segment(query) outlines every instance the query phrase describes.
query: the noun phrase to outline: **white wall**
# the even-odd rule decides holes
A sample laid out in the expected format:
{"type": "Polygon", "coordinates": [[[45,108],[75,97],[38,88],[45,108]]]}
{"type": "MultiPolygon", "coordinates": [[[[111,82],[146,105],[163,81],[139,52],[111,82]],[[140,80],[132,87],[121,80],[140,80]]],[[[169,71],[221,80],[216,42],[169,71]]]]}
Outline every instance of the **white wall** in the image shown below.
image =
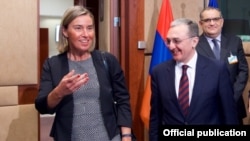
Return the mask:
{"type": "Polygon", "coordinates": [[[56,26],[60,24],[60,21],[62,16],[67,8],[74,5],[74,1],[72,0],[40,0],[40,28],[48,28],[49,30],[49,57],[53,55],[59,54],[58,53],[57,48],[57,44],[55,41],[55,32],[56,26]]]}
{"type": "Polygon", "coordinates": [[[70,6],[74,5],[74,1],[72,0],[40,0],[40,15],[42,16],[46,16],[61,17],[66,9],[70,6]]]}
{"type": "Polygon", "coordinates": [[[48,48],[49,54],[48,54],[50,58],[50,56],[58,54],[57,47],[57,43],[55,41],[55,30],[57,25],[60,25],[60,22],[61,18],[59,17],[47,17],[41,16],[40,19],[40,28],[48,28],[49,31],[48,35],[49,33],[49,50],[48,48]]]}

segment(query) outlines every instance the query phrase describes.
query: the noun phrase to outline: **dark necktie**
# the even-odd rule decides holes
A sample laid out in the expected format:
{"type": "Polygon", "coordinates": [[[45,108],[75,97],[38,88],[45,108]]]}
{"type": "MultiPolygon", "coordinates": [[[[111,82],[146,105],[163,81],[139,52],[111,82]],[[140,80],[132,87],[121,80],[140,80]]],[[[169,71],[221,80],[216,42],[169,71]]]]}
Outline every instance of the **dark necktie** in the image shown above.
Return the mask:
{"type": "Polygon", "coordinates": [[[216,40],[217,39],[213,39],[212,41],[214,45],[213,50],[215,56],[217,60],[220,60],[220,49],[218,44],[216,40]]]}
{"type": "Polygon", "coordinates": [[[180,80],[179,91],[178,100],[179,104],[182,109],[184,115],[186,116],[188,114],[189,102],[189,84],[188,77],[186,72],[188,67],[187,65],[183,65],[182,68],[182,75],[180,80]]]}

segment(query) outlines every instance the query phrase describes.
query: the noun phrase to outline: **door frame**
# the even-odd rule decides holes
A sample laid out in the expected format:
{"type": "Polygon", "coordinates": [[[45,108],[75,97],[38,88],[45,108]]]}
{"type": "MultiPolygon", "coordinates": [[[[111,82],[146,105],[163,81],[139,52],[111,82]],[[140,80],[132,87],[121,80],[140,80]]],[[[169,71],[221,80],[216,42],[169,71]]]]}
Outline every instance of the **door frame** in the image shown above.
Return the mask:
{"type": "Polygon", "coordinates": [[[138,49],[138,41],[144,41],[144,0],[119,0],[120,2],[121,31],[120,34],[120,62],[123,69],[124,70],[128,88],[130,93],[131,101],[131,107],[133,118],[133,130],[136,136],[138,141],[144,141],[144,126],[140,117],[140,112],[143,94],[144,94],[144,50],[138,49]]]}

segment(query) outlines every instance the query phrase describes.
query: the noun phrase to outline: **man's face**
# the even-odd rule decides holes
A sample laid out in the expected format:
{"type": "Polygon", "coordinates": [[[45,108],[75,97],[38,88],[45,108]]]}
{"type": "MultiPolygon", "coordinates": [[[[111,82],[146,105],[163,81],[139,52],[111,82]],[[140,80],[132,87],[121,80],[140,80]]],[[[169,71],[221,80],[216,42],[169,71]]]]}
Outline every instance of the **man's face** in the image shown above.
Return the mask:
{"type": "Polygon", "coordinates": [[[214,38],[218,36],[221,32],[223,25],[224,21],[222,17],[221,16],[220,12],[214,9],[211,9],[204,11],[201,16],[202,16],[199,23],[202,29],[204,34],[209,37],[212,38],[214,38]]]}
{"type": "Polygon", "coordinates": [[[195,48],[198,42],[198,37],[189,37],[188,32],[189,34],[187,25],[177,25],[179,26],[171,27],[169,30],[167,35],[166,42],[167,46],[171,52],[174,59],[179,62],[187,63],[192,57],[195,52],[195,48]]]}

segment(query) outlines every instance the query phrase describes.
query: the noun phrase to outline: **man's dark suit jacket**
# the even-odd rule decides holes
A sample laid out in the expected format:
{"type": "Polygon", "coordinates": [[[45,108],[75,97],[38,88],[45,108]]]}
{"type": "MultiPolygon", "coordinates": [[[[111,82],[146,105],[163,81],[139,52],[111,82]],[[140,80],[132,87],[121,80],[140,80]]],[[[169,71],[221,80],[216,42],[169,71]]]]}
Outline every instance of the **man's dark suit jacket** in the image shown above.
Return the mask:
{"type": "Polygon", "coordinates": [[[233,97],[233,91],[232,84],[229,78],[229,73],[225,64],[226,63],[221,62],[202,56],[198,54],[196,69],[195,80],[193,89],[193,93],[187,117],[183,115],[181,108],[178,103],[177,96],[175,88],[175,68],[176,62],[173,60],[168,61],[158,65],[152,70],[151,79],[151,87],[152,91],[150,119],[149,134],[150,141],[158,141],[159,134],[159,128],[163,125],[219,125],[234,124],[238,124],[236,104],[233,97]]]}
{"type": "MultiPolygon", "coordinates": [[[[248,79],[248,64],[245,55],[241,40],[239,37],[227,34],[222,34],[221,37],[221,51],[220,56],[221,56],[220,60],[226,62],[227,64],[228,69],[230,73],[230,76],[231,82],[235,85],[233,86],[234,90],[234,98],[237,103],[238,114],[238,118],[242,121],[242,118],[246,117],[246,111],[244,102],[243,97],[243,92],[247,83],[248,79]],[[228,58],[231,54],[235,56],[237,56],[238,62],[233,64],[229,64],[228,58]]],[[[205,36],[201,34],[199,41],[199,42],[196,48],[199,53],[205,56],[216,59],[207,40],[205,36]]]]}

